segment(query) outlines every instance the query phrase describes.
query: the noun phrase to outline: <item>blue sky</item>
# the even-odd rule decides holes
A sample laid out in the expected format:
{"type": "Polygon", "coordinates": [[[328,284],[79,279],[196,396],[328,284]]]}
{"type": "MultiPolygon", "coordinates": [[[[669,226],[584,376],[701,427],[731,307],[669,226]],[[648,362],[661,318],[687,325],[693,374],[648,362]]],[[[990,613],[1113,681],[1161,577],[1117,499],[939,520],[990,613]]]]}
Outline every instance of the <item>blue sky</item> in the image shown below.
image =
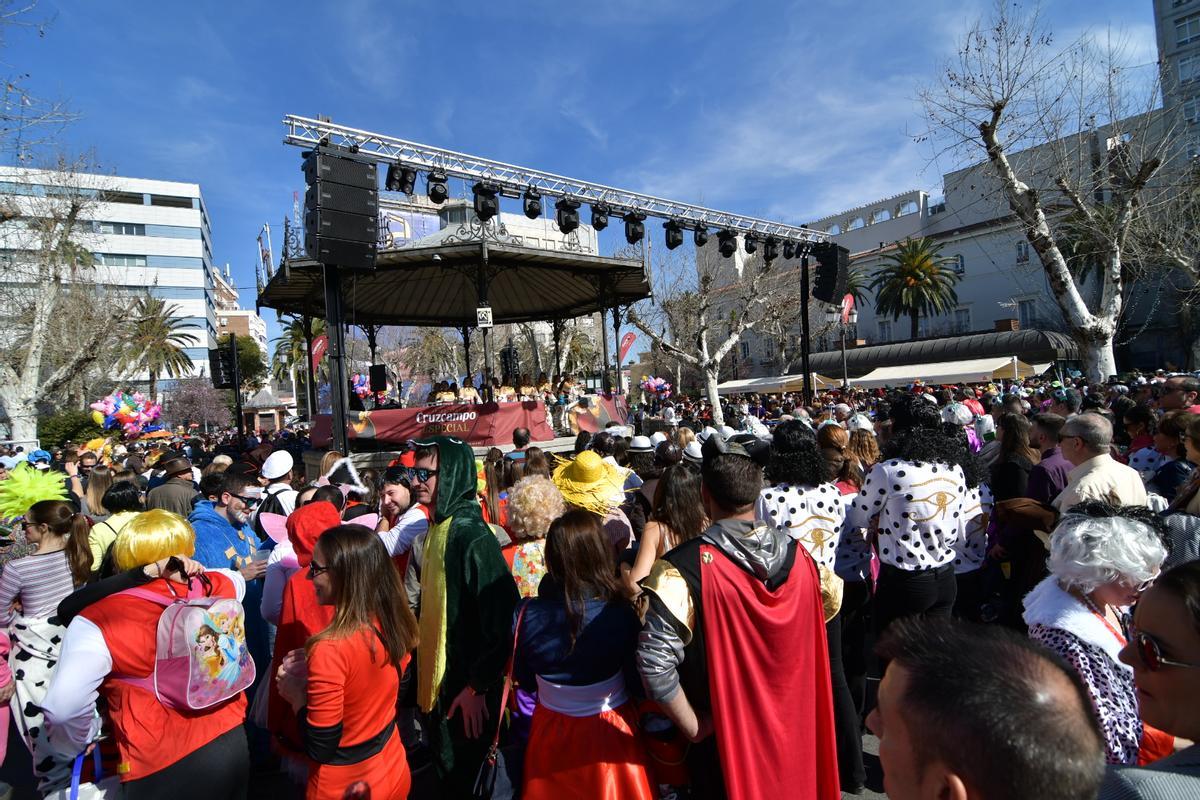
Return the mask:
{"type": "MultiPolygon", "coordinates": [[[[64,99],[83,116],[66,134],[75,150],[94,149],[105,170],[119,175],[200,182],[211,216],[215,260],[230,264],[245,306],[253,306],[254,235],[265,221],[275,227],[290,210],[292,191],[303,188],[298,149],[281,145],[283,114],[326,115],[343,124],[591,180],[744,213],[799,223],[914,187],[940,194],[940,175],[959,165],[937,160],[912,138],[924,129],[915,93],[932,79],[966,25],[990,5],[979,0],[754,2],[639,0],[492,2],[339,0],[335,2],[42,2],[42,11],[56,16],[42,39],[30,31],[11,31],[1,57],[10,70],[29,73],[28,87],[36,94],[64,99]]],[[[1089,29],[1119,31],[1138,62],[1155,59],[1152,0],[1047,0],[1043,8],[1061,42],[1089,29]]]]}

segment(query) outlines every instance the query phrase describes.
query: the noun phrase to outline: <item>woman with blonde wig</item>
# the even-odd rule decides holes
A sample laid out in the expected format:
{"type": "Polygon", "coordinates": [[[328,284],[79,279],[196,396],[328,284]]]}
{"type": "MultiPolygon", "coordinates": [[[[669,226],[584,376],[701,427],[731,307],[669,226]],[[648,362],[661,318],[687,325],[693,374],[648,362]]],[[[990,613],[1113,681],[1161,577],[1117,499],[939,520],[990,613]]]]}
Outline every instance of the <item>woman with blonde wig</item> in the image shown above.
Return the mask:
{"type": "MultiPolygon", "coordinates": [[[[49,741],[64,756],[82,752],[101,733],[95,703],[102,695],[108,708],[105,732],[116,741],[123,798],[155,798],[168,796],[182,800],[209,800],[213,797],[245,798],[249,773],[248,748],[243,728],[247,703],[243,692],[201,710],[177,710],[160,702],[153,687],[156,663],[156,633],[163,606],[148,599],[118,591],[87,606],[70,621],[63,642],[60,660],[43,704],[49,741]]],[[[243,599],[246,582],[236,571],[204,569],[179,557],[194,553],[194,532],[185,518],[162,509],[140,513],[123,527],[112,546],[112,556],[119,571],[138,570],[112,579],[125,581],[141,572],[142,589],[172,599],[182,595],[243,599]]]]}
{"type": "Polygon", "coordinates": [[[510,491],[508,505],[510,530],[515,540],[501,550],[509,565],[521,596],[525,598],[536,596],[539,583],[546,572],[544,553],[546,534],[552,522],[565,512],[565,506],[562,494],[550,478],[536,475],[521,479],[510,491]]]}

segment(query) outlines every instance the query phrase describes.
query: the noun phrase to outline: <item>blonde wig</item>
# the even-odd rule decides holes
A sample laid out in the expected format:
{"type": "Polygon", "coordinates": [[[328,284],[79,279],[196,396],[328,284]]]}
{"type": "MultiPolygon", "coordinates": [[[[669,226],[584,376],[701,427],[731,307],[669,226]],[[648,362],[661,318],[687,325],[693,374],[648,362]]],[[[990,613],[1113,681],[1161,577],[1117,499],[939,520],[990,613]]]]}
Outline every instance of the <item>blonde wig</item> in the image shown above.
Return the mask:
{"type": "Polygon", "coordinates": [[[117,569],[122,571],[147,565],[174,555],[192,556],[195,551],[195,535],[192,527],[184,517],[162,509],[153,509],[139,514],[129,521],[120,531],[112,547],[113,558],[117,569]]]}

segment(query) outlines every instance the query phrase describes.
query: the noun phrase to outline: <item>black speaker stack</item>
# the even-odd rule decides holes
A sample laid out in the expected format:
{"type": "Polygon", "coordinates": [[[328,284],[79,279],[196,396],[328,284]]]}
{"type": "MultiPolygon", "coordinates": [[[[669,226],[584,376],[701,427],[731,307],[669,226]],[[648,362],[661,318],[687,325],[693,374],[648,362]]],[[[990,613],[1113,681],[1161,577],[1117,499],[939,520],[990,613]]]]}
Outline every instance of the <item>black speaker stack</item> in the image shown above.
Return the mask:
{"type": "Polygon", "coordinates": [[[812,253],[817,263],[812,289],[812,296],[826,303],[839,304],[846,293],[849,265],[849,250],[832,242],[820,242],[813,245],[812,253]]]}
{"type": "Polygon", "coordinates": [[[322,144],[307,154],[302,168],[308,185],[305,197],[305,250],[309,257],[324,264],[334,265],[353,270],[369,270],[375,267],[378,244],[378,188],[376,163],[356,157],[349,149],[322,144]]]}

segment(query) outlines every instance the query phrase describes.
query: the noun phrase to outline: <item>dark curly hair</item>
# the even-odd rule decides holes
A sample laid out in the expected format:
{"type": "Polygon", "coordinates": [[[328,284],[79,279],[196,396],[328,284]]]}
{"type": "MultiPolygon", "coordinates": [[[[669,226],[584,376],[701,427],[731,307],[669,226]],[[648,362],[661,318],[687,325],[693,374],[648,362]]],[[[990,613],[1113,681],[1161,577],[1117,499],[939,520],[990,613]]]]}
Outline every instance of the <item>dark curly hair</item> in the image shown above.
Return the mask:
{"type": "Polygon", "coordinates": [[[923,399],[921,395],[903,393],[893,398],[891,409],[891,419],[893,423],[893,431],[897,433],[911,429],[938,429],[941,424],[940,412],[935,404],[923,399]]]}
{"type": "MultiPolygon", "coordinates": [[[[962,469],[968,488],[975,488],[981,483],[984,472],[971,450],[964,429],[950,423],[944,424],[939,421],[933,428],[920,425],[898,432],[889,440],[882,453],[882,460],[896,459],[916,463],[930,463],[935,462],[957,465],[962,469]]],[[[924,405],[929,406],[936,416],[938,412],[926,401],[919,401],[924,405]]]]}
{"type": "Polygon", "coordinates": [[[775,429],[770,449],[770,458],[766,468],[766,477],[773,483],[786,483],[804,486],[815,486],[826,482],[826,462],[809,427],[798,419],[780,423],[775,429]]]}

